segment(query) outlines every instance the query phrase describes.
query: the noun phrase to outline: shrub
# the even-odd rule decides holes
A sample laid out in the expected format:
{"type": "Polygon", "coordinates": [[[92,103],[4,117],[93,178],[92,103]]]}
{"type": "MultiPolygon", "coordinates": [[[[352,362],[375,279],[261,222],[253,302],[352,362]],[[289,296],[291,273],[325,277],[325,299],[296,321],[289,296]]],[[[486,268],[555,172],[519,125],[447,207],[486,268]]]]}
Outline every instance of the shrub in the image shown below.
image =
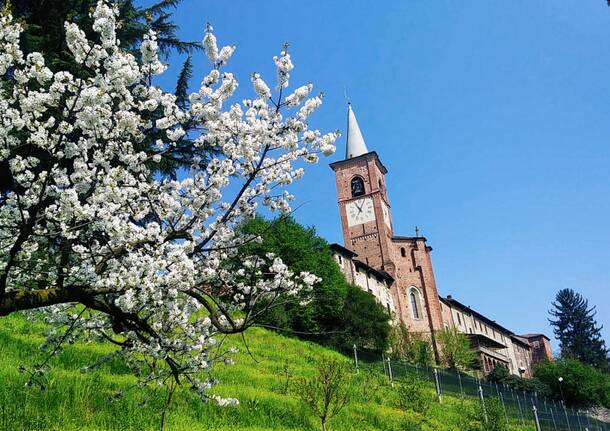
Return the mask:
{"type": "Polygon", "coordinates": [[[391,358],[405,360],[411,363],[423,365],[430,365],[434,362],[430,343],[422,334],[414,332],[410,332],[405,324],[401,322],[399,325],[393,327],[390,334],[391,354],[391,358]]]}
{"type": "Polygon", "coordinates": [[[339,413],[349,402],[351,397],[350,386],[351,375],[345,364],[337,359],[333,359],[325,357],[321,357],[317,360],[316,367],[316,372],[313,377],[306,379],[299,379],[297,382],[297,395],[311,410],[320,420],[322,430],[326,431],[327,427],[327,422],[339,413]]]}
{"type": "Polygon", "coordinates": [[[505,384],[520,391],[535,392],[540,396],[552,396],[548,386],[535,377],[526,379],[509,373],[508,369],[502,365],[497,365],[486,377],[488,381],[500,384],[505,384]]]}
{"type": "Polygon", "coordinates": [[[416,375],[412,374],[407,374],[397,387],[398,403],[399,407],[404,410],[411,410],[422,415],[427,413],[434,399],[430,392],[426,387],[426,383],[416,375]]]}
{"type": "Polygon", "coordinates": [[[497,398],[492,397],[486,398],[484,407],[479,401],[475,408],[465,408],[466,412],[464,416],[464,421],[461,425],[460,429],[464,431],[508,431],[508,426],[506,418],[506,413],[503,405],[497,398]]]}
{"type": "Polygon", "coordinates": [[[488,381],[495,383],[505,383],[510,376],[510,372],[505,366],[501,365],[496,365],[492,371],[486,377],[488,381]]]}

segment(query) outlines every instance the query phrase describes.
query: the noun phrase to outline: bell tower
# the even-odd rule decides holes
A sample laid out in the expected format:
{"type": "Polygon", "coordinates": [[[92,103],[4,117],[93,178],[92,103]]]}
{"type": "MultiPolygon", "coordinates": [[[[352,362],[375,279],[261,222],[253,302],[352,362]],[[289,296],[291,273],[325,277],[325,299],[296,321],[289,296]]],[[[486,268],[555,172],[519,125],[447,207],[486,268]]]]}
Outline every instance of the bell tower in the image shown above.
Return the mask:
{"type": "Polygon", "coordinates": [[[346,159],[330,164],[335,173],[339,206],[344,242],[345,246],[357,253],[360,260],[375,268],[387,270],[386,266],[391,264],[390,253],[390,244],[392,236],[392,226],[389,203],[385,185],[385,176],[387,170],[380,160],[376,152],[369,152],[366,145],[353,111],[351,105],[348,107],[346,159]]]}
{"type": "Polygon", "coordinates": [[[434,332],[443,328],[442,312],[432,267],[431,254],[432,248],[428,246],[425,238],[416,231],[415,236],[397,236],[394,231],[385,178],[388,171],[375,151],[369,151],[366,145],[351,105],[348,105],[346,159],[335,162],[330,165],[335,173],[340,216],[345,247],[357,254],[355,258],[378,270],[382,270],[391,275],[394,281],[390,288],[393,295],[397,318],[408,326],[410,331],[425,334],[430,337],[437,354],[434,332]]]}

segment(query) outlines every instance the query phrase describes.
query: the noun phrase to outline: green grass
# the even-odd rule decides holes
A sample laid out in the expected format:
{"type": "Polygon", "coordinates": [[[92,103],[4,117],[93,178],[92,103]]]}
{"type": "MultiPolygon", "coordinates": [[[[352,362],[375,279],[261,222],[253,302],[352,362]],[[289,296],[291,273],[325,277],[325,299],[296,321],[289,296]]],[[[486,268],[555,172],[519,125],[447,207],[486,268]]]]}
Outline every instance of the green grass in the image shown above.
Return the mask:
{"type": "MultiPolygon", "coordinates": [[[[94,372],[84,373],[79,370],[112,350],[111,346],[96,343],[71,345],[51,361],[52,368],[46,377],[47,390],[25,386],[28,376],[18,371],[20,365],[27,366],[40,361],[43,355],[40,351],[42,325],[32,323],[19,316],[0,318],[0,430],[159,430],[160,413],[166,393],[161,389],[157,391],[131,389],[118,401],[110,401],[112,395],[133,385],[135,381],[128,368],[119,360],[113,360],[94,372]],[[150,398],[142,405],[143,397],[150,398]]],[[[222,382],[212,390],[215,394],[239,398],[240,404],[236,407],[219,407],[212,403],[204,403],[184,387],[178,390],[168,414],[168,429],[174,431],[219,430],[320,430],[317,420],[299,401],[290,382],[313,373],[315,357],[319,355],[340,355],[317,345],[282,336],[262,329],[250,329],[245,336],[253,356],[248,355],[239,337],[227,341],[241,349],[235,357],[235,365],[215,367],[213,374],[222,382]],[[287,366],[290,383],[286,384],[285,366],[287,366]]],[[[425,418],[413,412],[402,412],[398,407],[396,390],[388,385],[383,373],[362,373],[354,376],[355,400],[330,422],[330,430],[465,430],[466,411],[474,407],[475,401],[444,396],[442,404],[435,403],[425,418]]],[[[529,429],[515,426],[511,430],[529,429]]]]}

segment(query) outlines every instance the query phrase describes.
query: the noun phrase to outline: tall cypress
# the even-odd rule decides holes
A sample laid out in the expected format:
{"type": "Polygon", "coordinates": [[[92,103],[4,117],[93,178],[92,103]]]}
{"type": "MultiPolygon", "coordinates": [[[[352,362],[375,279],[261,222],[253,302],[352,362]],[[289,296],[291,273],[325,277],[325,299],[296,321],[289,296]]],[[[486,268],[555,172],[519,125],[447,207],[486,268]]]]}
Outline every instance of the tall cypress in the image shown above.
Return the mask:
{"type": "Polygon", "coordinates": [[[559,340],[562,357],[576,359],[602,370],[610,370],[610,361],[609,352],[601,335],[602,327],[598,325],[595,319],[595,306],[589,307],[588,300],[584,298],[578,293],[571,289],[562,289],[557,294],[555,300],[552,304],[553,308],[548,312],[556,320],[548,319],[554,328],[555,337],[559,340]]]}

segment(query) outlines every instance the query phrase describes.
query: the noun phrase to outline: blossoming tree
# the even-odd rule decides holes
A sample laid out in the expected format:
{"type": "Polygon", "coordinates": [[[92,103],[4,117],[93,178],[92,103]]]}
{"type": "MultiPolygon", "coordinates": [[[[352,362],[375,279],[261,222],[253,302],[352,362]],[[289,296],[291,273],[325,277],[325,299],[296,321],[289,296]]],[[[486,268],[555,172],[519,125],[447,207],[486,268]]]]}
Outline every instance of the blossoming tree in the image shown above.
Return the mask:
{"type": "Polygon", "coordinates": [[[210,25],[202,42],[211,66],[198,92],[191,94],[188,110],[179,109],[174,96],[153,85],[153,77],[166,69],[158,59],[156,37],[151,31],[142,44],[140,60],[122,50],[116,36],[116,10],[101,0],[93,13],[95,40],[89,40],[75,24],[66,23],[66,41],[75,60],[87,73],[80,79],[64,71],[51,73],[39,52],[24,56],[18,47],[21,29],[6,12],[0,19],[0,172],[0,316],[24,310],[35,310],[57,329],[49,341],[57,343],[80,336],[96,337],[118,345],[117,351],[136,369],[141,383],[160,382],[187,383],[205,398],[212,381],[200,377],[216,360],[217,335],[242,332],[283,295],[293,295],[317,281],[308,273],[294,274],[277,257],[238,256],[239,245],[256,239],[240,235],[235,227],[262,207],[286,213],[293,197],[283,188],[303,176],[303,169],[294,165],[300,161],[315,163],[320,153],[333,153],[337,133],[324,134],[309,128],[308,117],[321,103],[321,96],[311,96],[312,85],[306,85],[288,93],[289,77],[293,64],[286,48],[274,60],[277,70],[277,88],[273,92],[258,73],[251,76],[255,97],[236,104],[230,102],[238,84],[233,74],[222,71],[235,49],[231,45],[219,49],[210,25]],[[154,166],[172,155],[186,134],[193,145],[213,147],[217,154],[205,165],[196,158],[181,181],[154,176],[154,166]]]}

